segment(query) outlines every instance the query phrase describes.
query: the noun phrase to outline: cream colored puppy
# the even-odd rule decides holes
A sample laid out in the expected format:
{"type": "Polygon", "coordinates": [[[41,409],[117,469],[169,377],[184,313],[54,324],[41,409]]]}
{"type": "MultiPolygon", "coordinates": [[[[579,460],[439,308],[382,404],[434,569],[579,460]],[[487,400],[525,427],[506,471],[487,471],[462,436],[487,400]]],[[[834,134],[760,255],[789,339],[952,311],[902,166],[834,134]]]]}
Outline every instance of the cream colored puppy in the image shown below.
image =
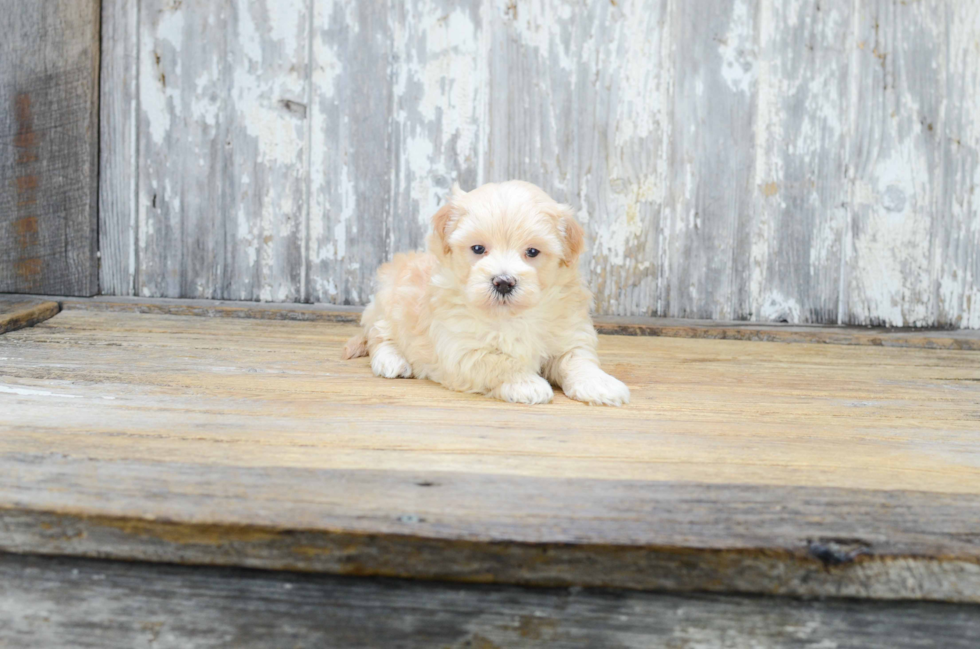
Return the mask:
{"type": "Polygon", "coordinates": [[[534,404],[549,402],[553,397],[552,384],[559,385],[568,397],[588,403],[618,406],[629,402],[630,392],[625,384],[601,370],[596,352],[597,338],[589,313],[592,297],[582,283],[577,264],[583,244],[583,231],[568,206],[557,203],[538,187],[523,181],[484,185],[466,194],[456,185],[448,202],[433,217],[426,253],[400,254],[379,269],[379,289],[361,317],[364,334],[351,338],[344,350],[345,359],[370,354],[373,373],[384,378],[428,378],[454,390],[485,394],[510,402],[534,404]]]}

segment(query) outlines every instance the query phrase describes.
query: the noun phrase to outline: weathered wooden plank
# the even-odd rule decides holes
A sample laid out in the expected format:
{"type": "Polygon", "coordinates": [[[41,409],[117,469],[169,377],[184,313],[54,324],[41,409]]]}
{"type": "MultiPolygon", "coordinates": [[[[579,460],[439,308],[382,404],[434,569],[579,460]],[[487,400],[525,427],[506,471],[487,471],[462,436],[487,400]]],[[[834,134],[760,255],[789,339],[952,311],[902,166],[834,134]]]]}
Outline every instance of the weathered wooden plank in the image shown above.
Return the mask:
{"type": "Polygon", "coordinates": [[[138,169],[138,92],[139,70],[138,48],[139,22],[139,0],[104,0],[102,4],[100,93],[99,98],[100,121],[99,174],[99,288],[103,295],[136,295],[139,261],[137,257],[138,169]]]}
{"type": "Polygon", "coordinates": [[[941,120],[944,98],[941,52],[946,36],[941,2],[895,3],[889,0],[867,0],[852,16],[857,48],[852,56],[848,163],[850,188],[850,222],[846,245],[846,285],[842,294],[842,322],[871,325],[898,323],[914,326],[935,323],[932,257],[933,224],[943,190],[941,144],[936,126],[941,120]]]}
{"type": "Polygon", "coordinates": [[[752,319],[773,322],[839,322],[843,243],[849,215],[848,208],[846,140],[849,101],[860,101],[860,97],[849,97],[849,54],[854,46],[851,13],[856,5],[850,0],[804,0],[793,2],[765,0],[760,4],[760,43],[754,192],[756,207],[752,228],[750,285],[752,319]]]}
{"type": "Polygon", "coordinates": [[[451,392],[426,381],[385,381],[371,376],[366,360],[341,362],[338,351],[355,327],[323,323],[98,313],[68,310],[49,322],[1,337],[3,407],[0,411],[0,506],[5,550],[337,572],[529,583],[980,601],[980,556],[976,535],[980,488],[977,398],[980,393],[978,352],[801,345],[603,336],[600,346],[605,367],[632,387],[633,403],[622,409],[591,409],[557,395],[554,403],[533,409],[451,392]]]}
{"type": "Polygon", "coordinates": [[[664,251],[661,212],[664,192],[671,70],[668,51],[669,15],[666,1],[651,0],[641,2],[568,4],[555,2],[496,5],[490,16],[489,145],[485,167],[488,180],[523,178],[539,184],[559,200],[572,204],[589,235],[590,243],[581,262],[601,313],[647,315],[657,312],[664,251]]]}
{"type": "Polygon", "coordinates": [[[663,312],[674,316],[720,319],[743,319],[750,313],[749,285],[750,219],[755,202],[755,145],[758,62],[758,3],[754,0],[730,0],[713,6],[709,12],[699,3],[678,3],[672,7],[671,30],[674,84],[672,108],[668,218],[669,226],[663,295],[663,312]]]}
{"type": "Polygon", "coordinates": [[[379,576],[547,586],[609,587],[676,592],[750,593],[800,597],[840,596],[864,599],[905,599],[980,603],[980,566],[976,545],[977,497],[929,493],[702,484],[630,480],[537,479],[527,476],[470,472],[277,468],[59,458],[30,447],[27,453],[4,452],[3,467],[11,477],[3,477],[3,499],[20,498],[20,508],[0,507],[0,550],[19,553],[258,568],[362,576],[379,576]]]}
{"type": "Polygon", "coordinates": [[[35,299],[27,299],[17,296],[0,296],[0,334],[35,325],[52,317],[60,311],[60,307],[57,302],[35,299]]]}
{"type": "Polygon", "coordinates": [[[226,208],[224,184],[224,161],[229,142],[225,134],[229,83],[223,64],[229,20],[228,5],[177,3],[160,0],[140,0],[138,40],[138,128],[136,256],[138,263],[135,295],[152,296],[221,297],[224,277],[224,246],[231,216],[237,212],[226,208]],[[199,278],[188,266],[203,273],[199,278]]]}
{"type": "MultiPolygon", "coordinates": [[[[234,301],[199,299],[141,298],[100,296],[93,298],[77,299],[63,298],[61,302],[63,309],[74,310],[138,313],[147,314],[255,319],[355,323],[359,322],[364,308],[329,304],[259,303],[248,301],[234,301]]],[[[977,334],[977,346],[980,350],[980,333],[977,334]]]]}
{"type": "Polygon", "coordinates": [[[390,240],[392,171],[390,117],[393,106],[391,79],[392,36],[386,3],[316,2],[313,8],[310,173],[310,205],[308,247],[309,267],[305,293],[312,301],[339,304],[365,304],[373,292],[375,269],[388,258],[388,244],[390,240]]]}
{"type": "Polygon", "coordinates": [[[308,66],[308,18],[305,1],[275,2],[239,0],[226,5],[173,3],[168,0],[143,0],[140,9],[140,156],[138,254],[142,268],[138,278],[140,295],[288,301],[299,299],[306,214],[308,66]]]}
{"type": "MultiPolygon", "coordinates": [[[[279,5],[268,22],[265,0],[245,0],[223,9],[144,0],[141,5],[140,146],[151,154],[141,162],[136,255],[120,259],[131,226],[108,198],[104,237],[107,287],[131,259],[148,280],[137,291],[149,295],[364,304],[373,289],[374,269],[395,252],[420,246],[429,217],[454,179],[465,187],[515,176],[532,180],[577,209],[592,239],[582,261],[600,313],[772,321],[978,327],[976,172],[975,114],[977,15],[971,4],[940,0],[924,3],[731,0],[707,12],[701,4],[648,0],[570,5],[561,2],[448,4],[439,0],[396,0],[379,5],[324,3],[279,5]],[[175,15],[188,21],[177,52],[175,15]]],[[[132,188],[125,172],[104,169],[105,187],[132,188]]],[[[106,86],[108,112],[126,95],[106,86]]]]}
{"type": "Polygon", "coordinates": [[[241,570],[193,569],[168,566],[0,555],[0,642],[12,649],[43,649],[67,646],[129,649],[138,646],[191,649],[234,645],[241,648],[278,646],[350,649],[383,647],[468,649],[607,647],[626,649],[652,647],[805,648],[901,649],[912,647],[972,648],[980,631],[980,613],[975,606],[897,602],[800,601],[787,599],[678,595],[600,590],[551,590],[327,577],[241,570]]]}
{"type": "Polygon", "coordinates": [[[0,6],[0,133],[0,292],[94,295],[98,290],[97,231],[98,168],[99,0],[54,0],[50,2],[1,1],[0,6]]]}
{"type": "MultiPolygon", "coordinates": [[[[748,322],[613,316],[597,316],[594,320],[597,331],[602,334],[637,336],[659,336],[688,338],[878,346],[980,351],[980,330],[947,330],[876,328],[847,326],[768,324],[748,322]]],[[[155,314],[283,320],[295,320],[354,323],[359,321],[362,307],[325,304],[261,304],[239,301],[117,297],[100,296],[92,298],[60,298],[61,307],[70,310],[114,311],[155,314]]]]}
{"type": "Polygon", "coordinates": [[[952,2],[945,5],[945,29],[940,56],[945,74],[943,82],[944,110],[941,122],[933,129],[941,143],[943,183],[936,211],[933,215],[933,273],[932,284],[936,321],[950,326],[980,329],[980,5],[973,2],[952,2]]]}
{"type": "MultiPolygon", "coordinates": [[[[467,191],[482,183],[488,131],[493,127],[487,121],[485,104],[490,93],[488,38],[492,26],[483,24],[488,12],[481,0],[453,1],[396,0],[387,9],[392,30],[390,82],[392,86],[390,122],[391,192],[386,247],[388,257],[395,252],[422,248],[431,217],[446,199],[455,180],[467,191]]],[[[366,284],[360,294],[368,296],[371,286],[366,284]]]]}

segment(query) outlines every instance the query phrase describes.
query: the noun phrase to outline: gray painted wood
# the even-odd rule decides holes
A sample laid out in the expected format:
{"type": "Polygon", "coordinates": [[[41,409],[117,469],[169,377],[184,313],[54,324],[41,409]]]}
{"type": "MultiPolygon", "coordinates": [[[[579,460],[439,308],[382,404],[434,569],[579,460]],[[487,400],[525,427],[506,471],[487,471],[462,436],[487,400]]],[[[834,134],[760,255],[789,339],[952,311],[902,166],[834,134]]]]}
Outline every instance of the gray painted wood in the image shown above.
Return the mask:
{"type": "Polygon", "coordinates": [[[980,274],[980,139],[980,4],[975,2],[959,2],[943,7],[948,31],[941,56],[945,63],[945,75],[942,82],[945,102],[944,120],[937,125],[941,141],[944,184],[934,224],[933,257],[938,280],[932,284],[936,321],[964,327],[980,328],[980,298],[976,289],[980,274]]]}
{"type": "Polygon", "coordinates": [[[573,8],[556,2],[516,4],[505,11],[499,6],[491,13],[489,87],[489,144],[484,177],[491,182],[520,177],[544,186],[558,199],[574,206],[592,241],[581,265],[596,296],[597,312],[623,314],[655,312],[664,252],[661,220],[666,163],[664,146],[669,112],[666,98],[670,79],[666,33],[669,7],[662,0],[651,0],[628,6],[615,3],[585,3],[573,8]]]}
{"type": "Polygon", "coordinates": [[[857,48],[852,57],[851,83],[854,90],[849,115],[848,157],[851,187],[846,286],[841,297],[843,317],[873,324],[898,322],[921,326],[935,321],[932,284],[936,280],[931,251],[934,222],[940,225],[939,196],[943,191],[941,147],[936,126],[943,122],[942,51],[947,35],[942,2],[921,2],[903,6],[887,0],[864,3],[853,17],[857,48]]]}
{"type": "Polygon", "coordinates": [[[308,62],[308,19],[305,2],[256,2],[244,0],[223,4],[143,0],[140,5],[139,69],[140,135],[137,246],[139,294],[274,301],[299,301],[303,265],[302,236],[306,226],[308,62]]]}
{"type": "Polygon", "coordinates": [[[100,140],[102,144],[99,163],[99,238],[100,264],[99,285],[101,293],[117,295],[136,295],[138,264],[136,253],[138,189],[137,184],[139,152],[137,146],[138,70],[139,0],[102,0],[101,33],[102,50],[100,78],[100,140]]]}
{"type": "Polygon", "coordinates": [[[99,0],[53,0],[49,2],[1,1],[0,6],[0,121],[0,291],[73,295],[93,295],[98,291],[97,226],[98,158],[99,0]]]}
{"type": "MultiPolygon", "coordinates": [[[[373,289],[373,271],[396,252],[421,246],[429,218],[456,179],[465,187],[515,177],[534,181],[577,210],[592,240],[581,263],[601,314],[774,321],[980,328],[980,207],[977,202],[980,101],[980,16],[976,4],[945,0],[901,4],[885,0],[728,0],[722,3],[645,0],[600,3],[391,0],[385,3],[295,2],[277,7],[275,20],[266,20],[265,0],[240,0],[226,10],[161,0],[140,0],[140,155],[130,163],[140,178],[136,252],[106,255],[104,277],[144,276],[135,289],[140,295],[365,304],[373,289]],[[247,15],[256,20],[255,39],[238,25],[247,15]],[[178,19],[184,36],[173,40],[178,19]]],[[[117,225],[103,239],[123,240],[127,221],[116,214],[117,225]]],[[[130,293],[123,284],[106,282],[106,292],[130,293]]],[[[103,132],[104,151],[122,127],[103,132]]]]}
{"type": "Polygon", "coordinates": [[[806,0],[802,2],[762,2],[759,9],[760,57],[758,68],[758,123],[755,135],[755,178],[751,185],[756,207],[751,230],[749,285],[751,314],[763,321],[812,322],[835,323],[839,318],[844,240],[848,225],[848,207],[846,139],[848,133],[849,81],[853,3],[806,0]]]}
{"type": "Polygon", "coordinates": [[[746,312],[748,241],[748,223],[753,209],[756,112],[755,107],[758,79],[757,19],[759,4],[753,0],[732,0],[713,4],[710,12],[703,3],[677,3],[672,16],[673,71],[674,79],[669,167],[670,187],[669,239],[662,299],[668,311],[680,317],[723,318],[745,317],[746,312]]]}
{"type": "Polygon", "coordinates": [[[288,573],[46,558],[0,554],[0,644],[11,649],[42,649],[68,646],[129,649],[133,647],[200,649],[216,647],[423,648],[475,649],[600,647],[614,649],[669,647],[892,649],[941,646],[949,649],[974,647],[980,631],[980,609],[975,606],[902,602],[804,601],[787,599],[683,595],[583,589],[524,589],[501,586],[468,586],[435,582],[324,577],[288,573]]]}
{"type": "Polygon", "coordinates": [[[390,115],[393,95],[390,82],[392,45],[391,27],[386,6],[381,3],[348,3],[336,1],[315,4],[312,49],[313,90],[311,106],[310,199],[309,240],[305,299],[342,304],[365,304],[370,297],[374,270],[390,256],[388,252],[392,166],[390,154],[390,115]]]}

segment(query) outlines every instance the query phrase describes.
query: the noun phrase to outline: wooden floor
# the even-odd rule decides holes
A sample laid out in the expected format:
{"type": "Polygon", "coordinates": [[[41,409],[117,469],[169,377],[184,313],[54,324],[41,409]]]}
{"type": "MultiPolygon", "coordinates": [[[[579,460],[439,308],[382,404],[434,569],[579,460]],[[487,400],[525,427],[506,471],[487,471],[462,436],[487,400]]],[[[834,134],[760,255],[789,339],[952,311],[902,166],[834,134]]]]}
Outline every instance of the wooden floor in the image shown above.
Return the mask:
{"type": "Polygon", "coordinates": [[[588,407],[557,394],[553,404],[525,407],[452,392],[428,381],[376,379],[365,358],[343,363],[339,350],[356,327],[342,324],[66,310],[44,323],[0,337],[0,550],[143,560],[489,582],[980,602],[980,352],[602,335],[599,347],[604,368],[630,385],[633,402],[622,409],[588,407]]]}

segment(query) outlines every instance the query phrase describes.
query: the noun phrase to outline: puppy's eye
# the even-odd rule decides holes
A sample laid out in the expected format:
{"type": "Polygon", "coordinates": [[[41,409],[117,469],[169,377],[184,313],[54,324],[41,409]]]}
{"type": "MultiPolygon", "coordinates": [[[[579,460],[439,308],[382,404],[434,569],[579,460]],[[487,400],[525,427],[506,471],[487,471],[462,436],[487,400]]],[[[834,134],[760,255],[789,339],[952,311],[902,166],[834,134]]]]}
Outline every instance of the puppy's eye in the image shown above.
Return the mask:
{"type": "Polygon", "coordinates": [[[471,247],[471,249],[475,254],[481,255],[485,252],[486,248],[482,245],[475,245],[471,247]]]}
{"type": "Polygon", "coordinates": [[[529,248],[526,252],[526,256],[530,258],[536,257],[540,252],[538,249],[533,248],[529,248]]]}

